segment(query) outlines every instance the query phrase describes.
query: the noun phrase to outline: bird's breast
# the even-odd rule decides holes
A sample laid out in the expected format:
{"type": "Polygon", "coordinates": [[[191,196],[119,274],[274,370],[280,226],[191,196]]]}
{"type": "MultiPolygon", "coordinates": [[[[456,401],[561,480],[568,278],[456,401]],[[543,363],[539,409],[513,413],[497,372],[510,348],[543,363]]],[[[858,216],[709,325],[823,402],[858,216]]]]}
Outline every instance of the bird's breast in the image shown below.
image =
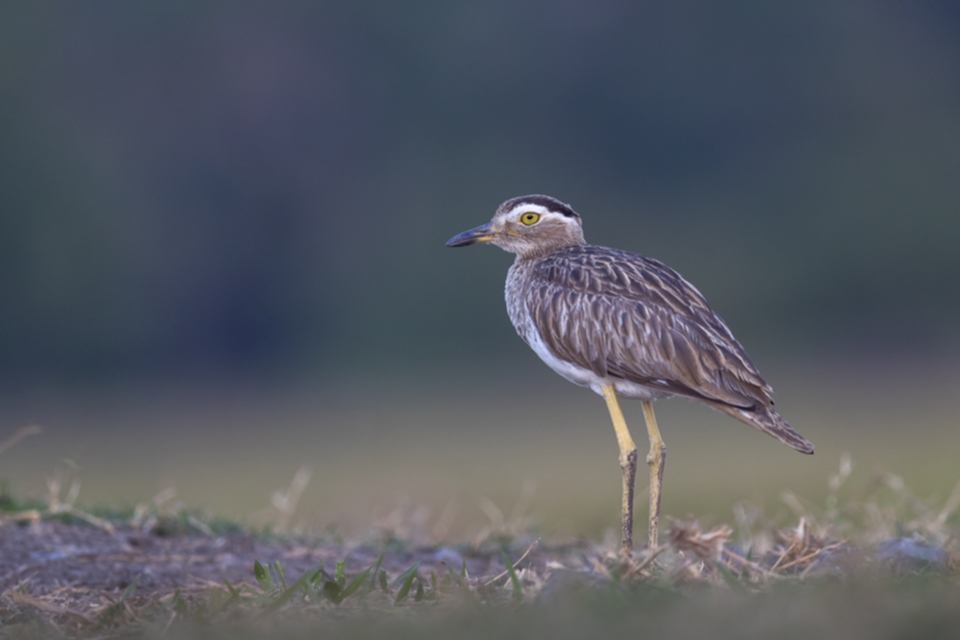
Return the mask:
{"type": "Polygon", "coordinates": [[[509,317],[518,334],[531,348],[545,364],[562,377],[571,382],[580,386],[589,388],[602,396],[602,386],[613,385],[618,395],[622,397],[647,400],[670,397],[671,393],[613,376],[599,376],[592,370],[561,358],[554,353],[542,338],[526,303],[526,288],[530,283],[525,277],[524,269],[515,263],[508,274],[505,289],[505,299],[509,317]]]}

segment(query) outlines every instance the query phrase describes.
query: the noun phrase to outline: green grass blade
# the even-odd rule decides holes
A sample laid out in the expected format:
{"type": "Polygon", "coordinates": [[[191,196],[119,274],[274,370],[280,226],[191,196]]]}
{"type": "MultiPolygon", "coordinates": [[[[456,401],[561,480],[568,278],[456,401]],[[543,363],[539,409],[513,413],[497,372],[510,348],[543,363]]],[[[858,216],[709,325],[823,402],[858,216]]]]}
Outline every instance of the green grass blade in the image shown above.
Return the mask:
{"type": "Polygon", "coordinates": [[[337,562],[336,565],[335,575],[334,578],[335,582],[342,587],[345,585],[345,567],[346,561],[341,562],[337,562]]]}
{"type": "Polygon", "coordinates": [[[279,608],[295,595],[299,592],[309,593],[310,581],[315,572],[307,570],[299,580],[290,587],[285,589],[277,597],[265,610],[266,612],[274,611],[279,608]]]}
{"type": "Polygon", "coordinates": [[[341,602],[357,591],[365,582],[373,567],[373,565],[363,572],[348,585],[343,590],[339,597],[338,602],[341,602]]]}
{"type": "Polygon", "coordinates": [[[731,572],[727,566],[719,562],[715,562],[711,565],[716,568],[724,580],[734,591],[742,593],[745,592],[744,586],[736,576],[731,572]]]}
{"type": "Polygon", "coordinates": [[[99,616],[98,621],[101,625],[105,624],[109,622],[120,613],[124,606],[125,602],[136,589],[140,576],[139,574],[127,586],[117,601],[107,607],[99,616]]]}
{"type": "Polygon", "coordinates": [[[406,598],[411,588],[416,575],[416,573],[420,563],[417,562],[400,576],[397,580],[404,579],[400,589],[395,600],[395,604],[399,604],[402,600],[406,598]]]}
{"type": "Polygon", "coordinates": [[[379,583],[381,588],[383,592],[388,593],[389,591],[387,580],[386,572],[384,570],[380,570],[379,577],[379,583]]]}
{"type": "Polygon", "coordinates": [[[368,587],[363,593],[368,593],[374,590],[376,586],[377,578],[379,577],[380,569],[385,554],[381,554],[375,563],[371,568],[372,572],[370,583],[368,587]]]}
{"type": "Polygon", "coordinates": [[[401,574],[392,582],[391,586],[395,587],[407,581],[410,576],[415,574],[419,567],[420,563],[419,561],[413,565],[401,574]]]}
{"type": "Polygon", "coordinates": [[[276,571],[283,589],[287,591],[287,585],[286,585],[281,565],[279,561],[276,561],[275,565],[276,571]]]}
{"type": "Polygon", "coordinates": [[[185,616],[187,612],[187,605],[185,601],[182,597],[179,586],[175,591],[174,595],[172,599],[172,608],[177,614],[181,616],[185,616]]]}
{"type": "Polygon", "coordinates": [[[423,584],[422,580],[417,579],[417,588],[414,599],[417,602],[421,602],[424,598],[425,593],[424,591],[423,584]]]}
{"type": "Polygon", "coordinates": [[[313,572],[309,580],[309,581],[314,588],[320,588],[322,582],[325,575],[323,561],[319,559],[317,569],[313,572]]]}
{"type": "Polygon", "coordinates": [[[518,601],[522,600],[523,595],[521,583],[509,558],[505,552],[501,551],[506,567],[509,576],[512,584],[513,598],[518,601]]]}
{"type": "Polygon", "coordinates": [[[445,562],[440,562],[446,567],[448,572],[448,576],[453,583],[459,586],[463,586],[462,585],[463,578],[454,571],[452,567],[445,562]]]}
{"type": "Polygon", "coordinates": [[[329,580],[324,582],[322,591],[325,597],[332,602],[337,603],[340,601],[342,589],[335,581],[329,580]]]}
{"type": "Polygon", "coordinates": [[[120,598],[117,602],[117,604],[122,604],[126,600],[132,595],[136,588],[139,581],[140,575],[137,575],[134,580],[130,582],[123,592],[120,598]]]}
{"type": "Polygon", "coordinates": [[[255,561],[254,568],[254,575],[256,580],[263,591],[271,591],[275,589],[273,581],[265,567],[258,562],[260,561],[255,561]]]}

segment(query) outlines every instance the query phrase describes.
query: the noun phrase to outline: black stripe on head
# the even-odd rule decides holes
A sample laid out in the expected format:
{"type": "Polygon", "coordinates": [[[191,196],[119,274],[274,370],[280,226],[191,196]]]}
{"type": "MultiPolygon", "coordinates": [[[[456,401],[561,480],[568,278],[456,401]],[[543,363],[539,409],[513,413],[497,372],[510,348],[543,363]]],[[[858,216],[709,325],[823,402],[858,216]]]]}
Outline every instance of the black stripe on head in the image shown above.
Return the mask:
{"type": "Polygon", "coordinates": [[[580,216],[568,205],[550,196],[539,194],[523,196],[510,199],[502,204],[498,209],[502,211],[508,211],[513,209],[522,204],[532,204],[542,206],[553,212],[558,213],[571,218],[579,218],[580,216]]]}

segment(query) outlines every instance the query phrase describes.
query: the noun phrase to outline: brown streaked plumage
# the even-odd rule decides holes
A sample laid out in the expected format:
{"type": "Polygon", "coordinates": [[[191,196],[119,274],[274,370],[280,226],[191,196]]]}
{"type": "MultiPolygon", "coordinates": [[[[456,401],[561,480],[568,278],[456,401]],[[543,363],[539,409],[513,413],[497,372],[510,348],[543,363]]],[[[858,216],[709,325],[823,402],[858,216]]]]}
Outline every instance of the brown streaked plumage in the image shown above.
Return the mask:
{"type": "Polygon", "coordinates": [[[810,454],[814,447],[796,433],[773,408],[772,391],[728,328],[694,287],[662,262],[624,251],[589,245],[576,245],[560,249],[538,260],[517,260],[508,289],[521,297],[534,325],[548,348],[561,359],[592,371],[599,378],[610,376],[634,382],[669,395],[677,395],[697,400],[770,434],[799,451],[810,454]]]}
{"type": "Polygon", "coordinates": [[[500,206],[490,223],[451,238],[447,246],[463,246],[477,242],[489,242],[518,255],[507,276],[506,299],[509,315],[518,333],[551,368],[570,381],[590,388],[605,397],[617,432],[624,475],[623,546],[625,553],[632,549],[632,497],[637,453],[617,404],[616,395],[642,399],[652,447],[647,459],[651,475],[650,545],[657,544],[659,497],[665,451],[649,401],[676,395],[696,400],[769,434],[803,453],[813,453],[813,445],[795,432],[773,408],[772,391],[732,333],[695,288],[665,263],[630,252],[585,243],[580,218],[570,207],[548,196],[534,195],[510,199],[500,206]]]}

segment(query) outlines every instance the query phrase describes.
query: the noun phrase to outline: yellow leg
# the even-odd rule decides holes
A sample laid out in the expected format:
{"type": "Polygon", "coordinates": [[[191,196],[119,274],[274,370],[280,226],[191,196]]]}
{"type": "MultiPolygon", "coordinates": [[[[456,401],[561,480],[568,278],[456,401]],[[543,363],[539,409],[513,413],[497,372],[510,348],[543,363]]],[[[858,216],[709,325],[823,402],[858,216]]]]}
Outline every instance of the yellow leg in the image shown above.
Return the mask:
{"type": "Polygon", "coordinates": [[[622,520],[622,544],[621,553],[626,557],[631,557],[633,548],[632,539],[634,490],[637,462],[637,450],[631,437],[618,402],[612,385],[602,387],[603,394],[616,432],[620,453],[620,464],[623,475],[622,520]]]}
{"type": "Polygon", "coordinates": [[[658,533],[661,489],[666,455],[666,448],[659,431],[652,405],[649,401],[644,401],[642,405],[650,443],[650,449],[646,459],[650,472],[649,540],[649,548],[652,549],[658,545],[658,533]]]}

